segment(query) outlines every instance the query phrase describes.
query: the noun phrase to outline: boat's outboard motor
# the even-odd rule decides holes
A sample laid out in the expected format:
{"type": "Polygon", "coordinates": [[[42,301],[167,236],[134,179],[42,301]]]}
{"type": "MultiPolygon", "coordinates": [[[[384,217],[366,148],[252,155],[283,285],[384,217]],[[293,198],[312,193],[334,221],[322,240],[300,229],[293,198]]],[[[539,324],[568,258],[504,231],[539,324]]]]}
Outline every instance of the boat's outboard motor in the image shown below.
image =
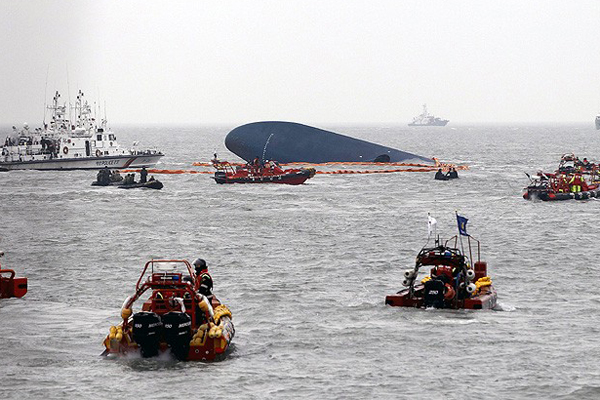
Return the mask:
{"type": "Polygon", "coordinates": [[[164,328],[165,339],[171,348],[173,354],[180,360],[186,360],[188,355],[190,342],[192,337],[191,320],[190,316],[184,312],[178,312],[172,311],[162,315],[162,320],[164,328]]]}
{"type": "Polygon", "coordinates": [[[153,312],[138,312],[133,315],[133,339],[140,347],[142,357],[152,357],[158,355],[161,329],[162,325],[161,321],[157,314],[153,312]]]}
{"type": "Polygon", "coordinates": [[[435,279],[424,282],[424,307],[444,308],[444,299],[445,285],[443,281],[435,279]]]}

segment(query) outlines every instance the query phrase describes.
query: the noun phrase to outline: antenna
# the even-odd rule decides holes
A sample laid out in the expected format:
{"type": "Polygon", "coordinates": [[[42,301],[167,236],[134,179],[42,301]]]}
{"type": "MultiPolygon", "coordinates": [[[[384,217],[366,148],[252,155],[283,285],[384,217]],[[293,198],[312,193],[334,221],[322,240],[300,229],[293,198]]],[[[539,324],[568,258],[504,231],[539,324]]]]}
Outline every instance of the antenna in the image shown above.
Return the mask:
{"type": "Polygon", "coordinates": [[[47,103],[47,88],[48,82],[49,68],[50,64],[48,62],[47,70],[45,87],[44,98],[44,108],[43,123],[44,128],[45,126],[45,119],[47,103]]]}
{"type": "Polygon", "coordinates": [[[69,110],[69,124],[68,129],[70,132],[71,128],[72,121],[71,108],[70,89],[69,81],[68,62],[66,65],[67,82],[68,92],[69,110]]]}

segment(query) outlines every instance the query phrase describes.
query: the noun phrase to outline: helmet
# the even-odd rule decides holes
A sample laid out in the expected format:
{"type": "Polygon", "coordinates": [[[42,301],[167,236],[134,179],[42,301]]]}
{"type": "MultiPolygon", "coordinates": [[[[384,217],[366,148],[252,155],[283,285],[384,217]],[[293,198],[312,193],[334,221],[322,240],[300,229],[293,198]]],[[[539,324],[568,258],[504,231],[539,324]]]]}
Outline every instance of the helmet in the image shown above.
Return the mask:
{"type": "Polygon", "coordinates": [[[194,260],[193,264],[196,269],[205,269],[206,267],[206,263],[204,259],[198,258],[195,260],[194,260]]]}

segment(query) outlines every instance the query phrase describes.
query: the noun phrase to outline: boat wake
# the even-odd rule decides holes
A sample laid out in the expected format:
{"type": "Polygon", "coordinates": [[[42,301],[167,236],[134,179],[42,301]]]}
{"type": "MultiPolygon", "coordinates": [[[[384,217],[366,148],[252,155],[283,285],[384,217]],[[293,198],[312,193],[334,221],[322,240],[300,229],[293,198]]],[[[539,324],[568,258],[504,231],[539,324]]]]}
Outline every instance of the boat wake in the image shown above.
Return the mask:
{"type": "Polygon", "coordinates": [[[516,310],[516,307],[509,304],[507,304],[497,303],[495,307],[491,310],[497,311],[501,311],[512,312],[516,310]]]}

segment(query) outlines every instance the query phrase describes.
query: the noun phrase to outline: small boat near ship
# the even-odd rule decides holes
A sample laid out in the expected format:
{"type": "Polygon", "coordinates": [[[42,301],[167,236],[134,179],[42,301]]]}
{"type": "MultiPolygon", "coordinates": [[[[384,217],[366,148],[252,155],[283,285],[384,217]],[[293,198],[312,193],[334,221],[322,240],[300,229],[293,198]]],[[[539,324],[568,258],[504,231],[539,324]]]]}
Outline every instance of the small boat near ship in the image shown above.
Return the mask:
{"type": "Polygon", "coordinates": [[[243,183],[273,183],[297,185],[302,184],[307,180],[313,177],[317,171],[313,168],[282,169],[277,162],[273,161],[262,162],[257,159],[252,162],[242,166],[233,166],[227,162],[223,162],[213,158],[212,163],[217,170],[213,178],[215,182],[220,184],[243,183]]]}
{"type": "Polygon", "coordinates": [[[598,165],[590,162],[585,157],[582,162],[579,158],[572,154],[566,154],[561,157],[558,169],[553,173],[545,173],[541,171],[535,176],[531,176],[526,174],[530,180],[530,184],[524,189],[523,198],[527,200],[558,201],[569,200],[573,199],[578,200],[584,200],[592,198],[600,198],[600,177],[598,171],[598,165]]]}
{"type": "Polygon", "coordinates": [[[116,186],[121,189],[133,189],[140,188],[155,189],[160,190],[165,186],[158,180],[157,180],[152,176],[146,181],[147,173],[143,167],[142,170],[140,181],[135,181],[135,174],[133,173],[127,174],[124,179],[117,170],[111,171],[106,168],[98,172],[96,181],[92,182],[91,186],[116,186]]]}
{"type": "Polygon", "coordinates": [[[47,107],[52,113],[49,123],[44,123],[43,127],[31,130],[26,123],[20,131],[14,126],[11,134],[6,137],[4,145],[0,147],[0,169],[5,171],[29,169],[38,170],[66,170],[99,169],[106,167],[113,169],[150,167],[155,165],[163,155],[160,151],[149,149],[137,149],[137,144],[131,149],[124,149],[118,144],[116,134],[108,127],[106,117],[99,122],[93,114],[91,105],[85,100],[83,92],[79,91],[74,105],[69,107],[73,120],[67,117],[67,104],[60,104],[60,94],[56,91],[52,105],[47,107]]]}
{"type": "MultiPolygon", "coordinates": [[[[6,298],[15,297],[19,298],[24,296],[27,292],[27,278],[23,277],[16,277],[15,271],[11,269],[2,268],[0,265],[0,298],[6,298]]],[[[0,252],[0,257],[4,256],[4,252],[0,252]]]]}
{"type": "Polygon", "coordinates": [[[409,126],[446,126],[450,120],[440,118],[430,114],[427,109],[427,105],[425,103],[423,106],[423,111],[419,116],[414,117],[412,122],[407,125],[409,126]]]}
{"type": "Polygon", "coordinates": [[[200,285],[197,281],[195,273],[188,260],[151,260],[146,263],[137,282],[134,294],[126,299],[121,310],[122,323],[111,327],[103,343],[106,348],[102,356],[121,356],[137,352],[143,357],[150,357],[169,352],[179,360],[214,361],[223,359],[226,355],[235,331],[230,310],[215,297],[210,300],[199,292],[200,285]],[[133,313],[133,304],[145,295],[140,312],[133,313]]]}
{"type": "MultiPolygon", "coordinates": [[[[480,260],[480,242],[471,236],[466,234],[466,218],[464,218],[464,226],[459,228],[460,233],[444,242],[437,238],[433,247],[423,247],[417,255],[415,266],[405,272],[403,285],[407,287],[392,295],[388,295],[385,300],[386,305],[398,307],[433,308],[446,309],[491,309],[496,306],[497,294],[487,273],[487,262],[480,260]],[[468,255],[459,248],[459,237],[461,249],[463,233],[467,237],[468,255]],[[430,275],[419,280],[419,272],[422,267],[430,268],[430,275]],[[472,242],[476,243],[477,260],[472,266],[472,242]]],[[[460,225],[463,217],[457,216],[460,225]]]]}
{"type": "Polygon", "coordinates": [[[119,172],[118,170],[113,170],[109,171],[107,168],[101,170],[98,172],[96,181],[92,182],[91,186],[118,186],[123,184],[124,180],[123,176],[119,172]]]}
{"type": "Polygon", "coordinates": [[[123,189],[136,189],[140,188],[144,189],[154,189],[159,190],[163,188],[164,186],[162,182],[158,180],[152,178],[146,182],[135,182],[127,184],[122,184],[118,185],[118,188],[123,189]]]}

